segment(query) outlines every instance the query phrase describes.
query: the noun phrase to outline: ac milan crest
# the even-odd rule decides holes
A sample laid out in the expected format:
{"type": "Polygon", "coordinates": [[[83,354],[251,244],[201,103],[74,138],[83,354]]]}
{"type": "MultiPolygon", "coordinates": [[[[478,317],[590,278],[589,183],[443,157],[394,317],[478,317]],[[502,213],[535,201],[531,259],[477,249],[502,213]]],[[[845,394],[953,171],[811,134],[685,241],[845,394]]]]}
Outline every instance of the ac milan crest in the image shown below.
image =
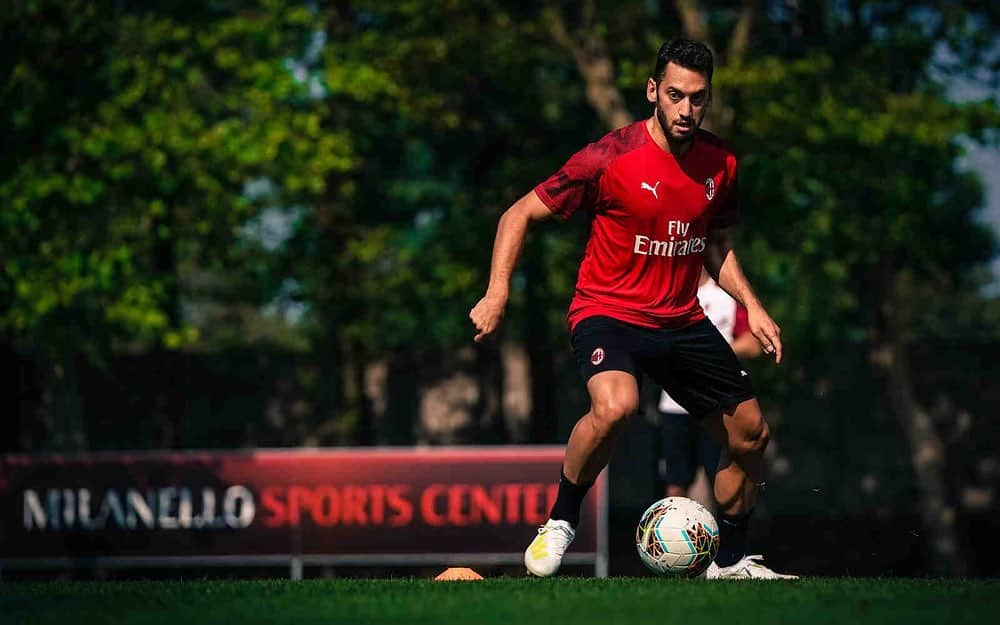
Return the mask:
{"type": "Polygon", "coordinates": [[[715,182],[713,178],[710,177],[705,180],[705,191],[706,197],[710,202],[714,197],[716,189],[715,182]]]}
{"type": "Polygon", "coordinates": [[[603,362],[605,354],[603,348],[598,347],[592,352],[590,360],[592,364],[596,366],[603,362]]]}

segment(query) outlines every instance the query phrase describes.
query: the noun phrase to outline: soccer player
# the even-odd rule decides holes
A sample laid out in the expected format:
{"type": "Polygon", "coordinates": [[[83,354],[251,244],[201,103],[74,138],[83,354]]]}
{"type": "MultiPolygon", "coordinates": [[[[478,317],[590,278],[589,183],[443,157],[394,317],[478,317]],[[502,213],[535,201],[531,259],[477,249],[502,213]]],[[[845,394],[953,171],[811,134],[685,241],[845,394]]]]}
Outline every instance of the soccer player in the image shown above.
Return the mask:
{"type": "Polygon", "coordinates": [[[739,219],[736,158],[721,140],[700,127],[711,99],[712,54],[704,44],[677,38],[661,46],[645,93],[654,113],[648,118],[611,132],[573,155],[559,170],[516,202],[501,216],[496,234],[486,295],[469,312],[479,342],[496,330],[505,312],[511,276],[529,224],[554,214],[564,219],[583,209],[594,218],[568,314],[572,345],[590,397],[591,408],[576,424],[567,443],[557,497],[548,520],[525,551],[527,571],[539,577],[554,575],[575,533],[584,496],[608,462],[618,433],[638,407],[641,371],[646,373],[703,423],[728,450],[715,478],[715,495],[720,507],[720,551],[714,576],[767,577],[777,575],[745,554],[747,526],[761,474],[762,456],[769,432],[751,387],[731,348],[704,314],[696,296],[702,266],[731,296],[747,308],[750,329],[764,351],[780,362],[783,353],[779,330],[749,285],[731,244],[730,229],[739,219]]]}

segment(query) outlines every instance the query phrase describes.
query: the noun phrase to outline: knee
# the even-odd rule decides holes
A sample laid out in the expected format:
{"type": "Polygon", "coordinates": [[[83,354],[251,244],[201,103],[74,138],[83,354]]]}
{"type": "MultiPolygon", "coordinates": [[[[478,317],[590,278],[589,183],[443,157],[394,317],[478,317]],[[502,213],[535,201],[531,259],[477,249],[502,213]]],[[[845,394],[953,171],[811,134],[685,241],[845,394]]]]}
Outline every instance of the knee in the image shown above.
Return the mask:
{"type": "Polygon", "coordinates": [[[758,456],[762,455],[769,441],[769,428],[765,420],[761,419],[754,426],[745,430],[741,438],[737,440],[730,450],[735,456],[758,456]]]}
{"type": "Polygon", "coordinates": [[[602,434],[611,432],[624,425],[629,417],[636,412],[638,405],[638,398],[624,398],[610,397],[593,402],[591,411],[595,428],[602,434]]]}

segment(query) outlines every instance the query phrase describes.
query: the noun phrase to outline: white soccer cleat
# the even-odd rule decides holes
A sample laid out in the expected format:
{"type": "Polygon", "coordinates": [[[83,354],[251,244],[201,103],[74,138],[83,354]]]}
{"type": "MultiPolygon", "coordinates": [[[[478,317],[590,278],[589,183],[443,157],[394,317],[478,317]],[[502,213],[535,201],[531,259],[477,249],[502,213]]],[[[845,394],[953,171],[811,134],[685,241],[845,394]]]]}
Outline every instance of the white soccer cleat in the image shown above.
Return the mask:
{"type": "Polygon", "coordinates": [[[765,566],[762,562],[764,556],[758,555],[747,555],[734,564],[726,567],[720,567],[713,561],[705,573],[705,579],[754,579],[775,580],[784,579],[789,580],[798,578],[798,576],[778,573],[765,566]]]}
{"type": "Polygon", "coordinates": [[[549,519],[546,524],[540,527],[536,536],[525,551],[524,562],[529,574],[540,577],[547,577],[556,573],[560,566],[564,554],[575,537],[575,531],[567,521],[549,519]]]}

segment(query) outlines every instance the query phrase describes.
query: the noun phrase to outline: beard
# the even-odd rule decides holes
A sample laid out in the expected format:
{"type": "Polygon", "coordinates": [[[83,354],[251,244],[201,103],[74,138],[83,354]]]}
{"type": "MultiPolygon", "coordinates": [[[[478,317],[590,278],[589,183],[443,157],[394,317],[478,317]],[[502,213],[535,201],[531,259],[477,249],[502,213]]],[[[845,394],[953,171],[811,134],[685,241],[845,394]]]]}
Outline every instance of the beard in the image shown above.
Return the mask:
{"type": "Polygon", "coordinates": [[[667,120],[666,115],[661,106],[657,103],[655,109],[655,116],[660,127],[668,142],[675,145],[683,145],[693,141],[695,135],[695,131],[700,127],[700,120],[692,118],[692,125],[691,130],[686,136],[678,137],[674,136],[671,130],[671,125],[667,120]]]}

